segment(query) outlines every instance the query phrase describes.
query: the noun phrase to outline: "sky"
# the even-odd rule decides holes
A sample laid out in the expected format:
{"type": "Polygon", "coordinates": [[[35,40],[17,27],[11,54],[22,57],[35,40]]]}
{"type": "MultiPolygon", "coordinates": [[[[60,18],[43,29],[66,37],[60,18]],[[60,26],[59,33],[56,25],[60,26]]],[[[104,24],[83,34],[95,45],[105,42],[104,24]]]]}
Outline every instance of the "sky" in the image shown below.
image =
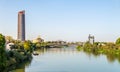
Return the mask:
{"type": "Polygon", "coordinates": [[[22,10],[25,10],[26,20],[26,39],[30,39],[31,40],[36,38],[39,36],[45,40],[46,41],[51,40],[55,40],[74,41],[87,41],[88,39],[88,35],[90,34],[95,36],[95,41],[100,41],[113,42],[117,41],[115,40],[120,37],[120,0],[0,0],[0,33],[2,33],[4,35],[11,36],[15,39],[17,39],[17,30],[18,12],[22,10]]]}

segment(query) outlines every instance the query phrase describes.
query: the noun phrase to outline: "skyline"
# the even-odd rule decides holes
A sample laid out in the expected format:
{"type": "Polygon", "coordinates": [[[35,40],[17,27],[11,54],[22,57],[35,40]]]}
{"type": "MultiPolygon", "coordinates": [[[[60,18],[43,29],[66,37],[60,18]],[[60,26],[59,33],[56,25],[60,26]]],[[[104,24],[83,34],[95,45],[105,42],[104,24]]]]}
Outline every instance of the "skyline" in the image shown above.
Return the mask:
{"type": "Polygon", "coordinates": [[[120,23],[120,1],[118,0],[89,0],[80,1],[78,0],[54,0],[39,0],[35,1],[31,0],[27,1],[19,1],[17,0],[13,1],[5,0],[1,0],[0,3],[0,33],[11,36],[16,39],[17,39],[17,12],[21,10],[25,10],[26,12],[26,39],[30,39],[30,40],[34,39],[40,35],[44,40],[56,40],[75,41],[84,41],[88,40],[88,35],[90,34],[95,36],[95,41],[115,41],[119,36],[120,38],[120,29],[119,31],[120,23]]]}

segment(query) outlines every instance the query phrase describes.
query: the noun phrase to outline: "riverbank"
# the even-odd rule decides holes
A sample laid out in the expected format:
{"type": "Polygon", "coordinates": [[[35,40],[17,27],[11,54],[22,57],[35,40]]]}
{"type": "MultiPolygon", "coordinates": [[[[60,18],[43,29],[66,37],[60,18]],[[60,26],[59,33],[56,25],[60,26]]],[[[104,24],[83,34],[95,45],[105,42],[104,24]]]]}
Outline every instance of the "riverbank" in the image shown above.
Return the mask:
{"type": "Polygon", "coordinates": [[[4,70],[0,70],[0,71],[5,72],[13,70],[19,65],[21,64],[32,60],[32,56],[31,53],[22,52],[16,51],[9,51],[7,52],[6,53],[7,58],[6,63],[6,68],[4,70]]]}
{"type": "Polygon", "coordinates": [[[108,57],[110,61],[115,61],[117,59],[120,63],[120,45],[118,45],[114,43],[100,43],[96,42],[93,44],[91,44],[87,42],[83,45],[79,45],[75,48],[79,51],[82,51],[88,54],[92,54],[96,56],[98,56],[102,54],[102,55],[106,55],[108,57]]]}
{"type": "Polygon", "coordinates": [[[17,68],[11,72],[74,72],[72,71],[77,72],[89,72],[87,71],[92,72],[113,72],[113,71],[115,72],[119,72],[120,70],[120,63],[116,60],[112,62],[109,61],[109,57],[106,57],[106,55],[102,55],[96,56],[95,55],[91,54],[81,51],[80,52],[76,50],[77,49],[73,46],[69,46],[71,47],[63,48],[46,48],[42,50],[38,49],[37,51],[39,51],[39,55],[35,56],[33,54],[33,58],[31,63],[27,66],[26,65],[22,67],[17,68]]]}

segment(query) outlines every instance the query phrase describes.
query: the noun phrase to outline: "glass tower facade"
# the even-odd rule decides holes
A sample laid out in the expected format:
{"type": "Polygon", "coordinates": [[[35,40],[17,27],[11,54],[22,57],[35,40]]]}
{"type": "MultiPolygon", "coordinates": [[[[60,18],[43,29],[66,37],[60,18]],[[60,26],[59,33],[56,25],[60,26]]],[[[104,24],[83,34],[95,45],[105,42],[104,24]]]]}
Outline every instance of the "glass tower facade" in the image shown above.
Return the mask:
{"type": "Polygon", "coordinates": [[[25,11],[23,10],[24,11],[19,11],[18,14],[18,40],[23,41],[25,41],[25,11]]]}

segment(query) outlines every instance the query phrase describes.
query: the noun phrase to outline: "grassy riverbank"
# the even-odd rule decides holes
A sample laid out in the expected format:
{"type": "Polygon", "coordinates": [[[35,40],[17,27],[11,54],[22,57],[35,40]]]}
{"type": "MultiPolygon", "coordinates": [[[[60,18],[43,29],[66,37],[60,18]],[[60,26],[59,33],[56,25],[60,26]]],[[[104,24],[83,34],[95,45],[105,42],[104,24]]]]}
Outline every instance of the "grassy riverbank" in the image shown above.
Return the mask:
{"type": "Polygon", "coordinates": [[[92,44],[88,42],[87,41],[84,45],[80,45],[75,48],[79,51],[84,51],[85,53],[92,54],[96,56],[98,56],[102,54],[107,56],[107,59],[108,57],[110,61],[113,61],[117,59],[120,63],[120,45],[119,44],[111,43],[103,42],[105,43],[101,42],[103,43],[99,42],[94,42],[96,43],[92,44]]]}

